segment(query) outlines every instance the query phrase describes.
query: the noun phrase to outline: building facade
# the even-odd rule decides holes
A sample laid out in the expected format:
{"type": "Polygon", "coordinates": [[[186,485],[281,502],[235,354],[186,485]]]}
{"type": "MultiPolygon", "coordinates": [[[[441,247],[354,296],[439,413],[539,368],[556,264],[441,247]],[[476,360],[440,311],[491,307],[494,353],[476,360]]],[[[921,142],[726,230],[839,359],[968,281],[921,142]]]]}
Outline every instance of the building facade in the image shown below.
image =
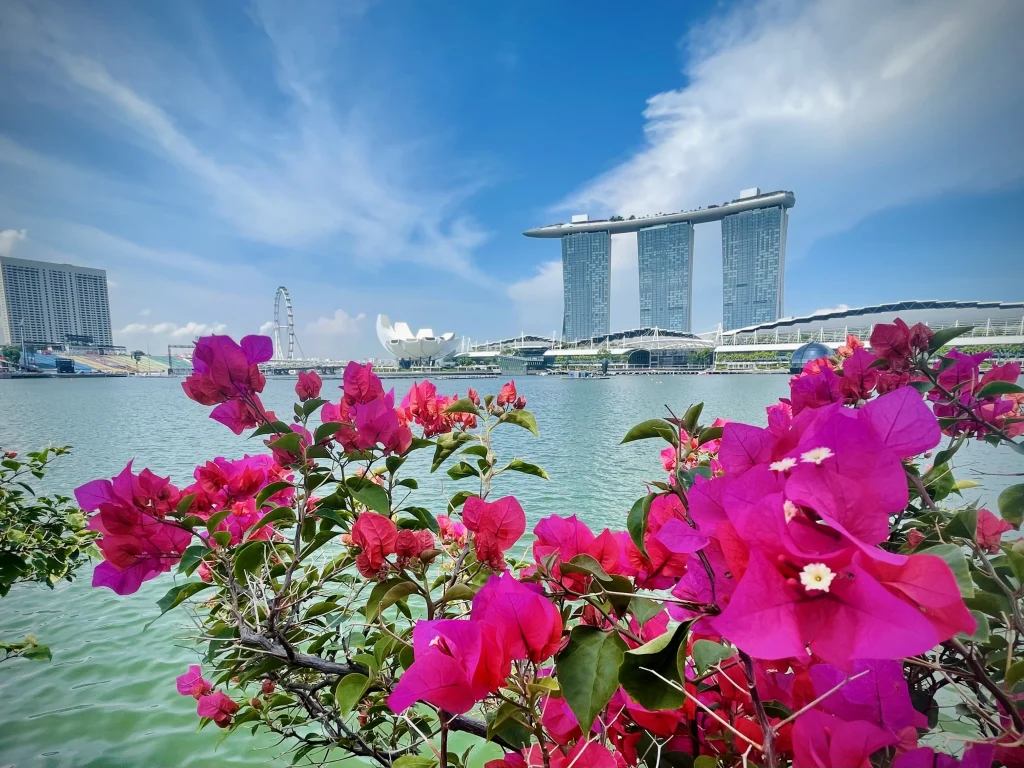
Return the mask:
{"type": "Polygon", "coordinates": [[[568,234],[562,238],[562,254],[564,306],[562,338],[571,341],[610,333],[610,289],[611,243],[609,231],[599,231],[568,234]]]}
{"type": "Polygon", "coordinates": [[[723,329],[728,330],[776,320],[783,316],[785,249],[788,214],[783,206],[746,211],[726,216],[722,221],[723,291],[723,329]]]}
{"type": "Polygon", "coordinates": [[[0,256],[0,343],[19,344],[23,341],[38,344],[64,344],[69,336],[90,338],[93,344],[107,347],[113,344],[106,273],[104,270],[0,256]]]}
{"type": "Polygon", "coordinates": [[[670,330],[689,331],[691,324],[692,257],[694,241],[694,229],[692,224],[683,222],[644,228],[637,231],[639,283],[640,326],[670,330]]]}

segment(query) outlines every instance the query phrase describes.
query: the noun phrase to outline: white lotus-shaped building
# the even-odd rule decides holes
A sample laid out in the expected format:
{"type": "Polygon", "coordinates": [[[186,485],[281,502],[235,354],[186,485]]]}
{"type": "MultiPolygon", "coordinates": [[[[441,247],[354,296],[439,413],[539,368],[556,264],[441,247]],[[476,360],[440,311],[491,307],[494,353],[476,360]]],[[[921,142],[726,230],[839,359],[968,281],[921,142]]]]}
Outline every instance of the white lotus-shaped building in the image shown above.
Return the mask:
{"type": "Polygon", "coordinates": [[[455,334],[451,332],[436,336],[430,328],[420,329],[414,334],[406,323],[400,322],[392,324],[387,315],[380,314],[377,318],[376,328],[378,337],[383,346],[400,360],[422,361],[441,358],[455,349],[455,334]]]}

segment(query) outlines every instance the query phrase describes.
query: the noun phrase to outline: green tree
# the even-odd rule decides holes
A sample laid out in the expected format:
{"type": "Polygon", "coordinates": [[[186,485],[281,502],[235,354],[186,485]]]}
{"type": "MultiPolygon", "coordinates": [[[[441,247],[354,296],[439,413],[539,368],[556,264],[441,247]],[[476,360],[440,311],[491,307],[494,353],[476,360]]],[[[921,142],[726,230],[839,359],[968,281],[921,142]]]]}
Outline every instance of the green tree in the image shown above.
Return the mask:
{"type": "Polygon", "coordinates": [[[0,356],[13,363],[16,364],[20,361],[21,353],[20,347],[13,345],[5,345],[0,348],[0,356]]]}
{"type": "MultiPolygon", "coordinates": [[[[77,569],[86,563],[95,534],[87,528],[85,516],[68,498],[60,495],[46,496],[37,495],[27,481],[31,478],[42,480],[52,460],[70,453],[69,447],[55,447],[28,453],[21,457],[13,451],[0,451],[0,597],[6,596],[14,584],[36,582],[52,588],[61,580],[71,581],[77,569]]],[[[46,660],[50,658],[50,650],[30,635],[20,642],[0,642],[1,661],[16,657],[46,660]]]]}

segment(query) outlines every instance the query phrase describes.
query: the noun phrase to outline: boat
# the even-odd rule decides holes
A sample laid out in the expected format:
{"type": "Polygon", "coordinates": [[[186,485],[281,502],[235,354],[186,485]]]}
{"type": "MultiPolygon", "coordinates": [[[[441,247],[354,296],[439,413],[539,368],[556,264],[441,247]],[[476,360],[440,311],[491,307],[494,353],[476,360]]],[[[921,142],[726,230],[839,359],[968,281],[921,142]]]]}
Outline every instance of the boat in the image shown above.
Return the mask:
{"type": "Polygon", "coordinates": [[[571,371],[560,377],[566,379],[578,380],[579,379],[597,380],[604,379],[610,379],[609,375],[590,372],[588,371],[571,371]]]}

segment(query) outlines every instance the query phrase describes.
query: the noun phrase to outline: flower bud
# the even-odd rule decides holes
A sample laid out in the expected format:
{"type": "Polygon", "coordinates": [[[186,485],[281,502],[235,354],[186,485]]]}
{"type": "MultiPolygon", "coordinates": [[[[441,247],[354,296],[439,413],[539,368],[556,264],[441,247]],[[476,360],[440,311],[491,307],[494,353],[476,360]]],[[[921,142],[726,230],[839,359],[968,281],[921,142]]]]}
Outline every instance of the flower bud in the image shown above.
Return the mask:
{"type": "Polygon", "coordinates": [[[266,679],[262,682],[261,691],[264,695],[269,695],[273,693],[275,689],[275,684],[273,680],[266,679]]]}
{"type": "Polygon", "coordinates": [[[260,699],[255,697],[250,700],[250,706],[254,709],[261,709],[262,703],[260,699]]]}

